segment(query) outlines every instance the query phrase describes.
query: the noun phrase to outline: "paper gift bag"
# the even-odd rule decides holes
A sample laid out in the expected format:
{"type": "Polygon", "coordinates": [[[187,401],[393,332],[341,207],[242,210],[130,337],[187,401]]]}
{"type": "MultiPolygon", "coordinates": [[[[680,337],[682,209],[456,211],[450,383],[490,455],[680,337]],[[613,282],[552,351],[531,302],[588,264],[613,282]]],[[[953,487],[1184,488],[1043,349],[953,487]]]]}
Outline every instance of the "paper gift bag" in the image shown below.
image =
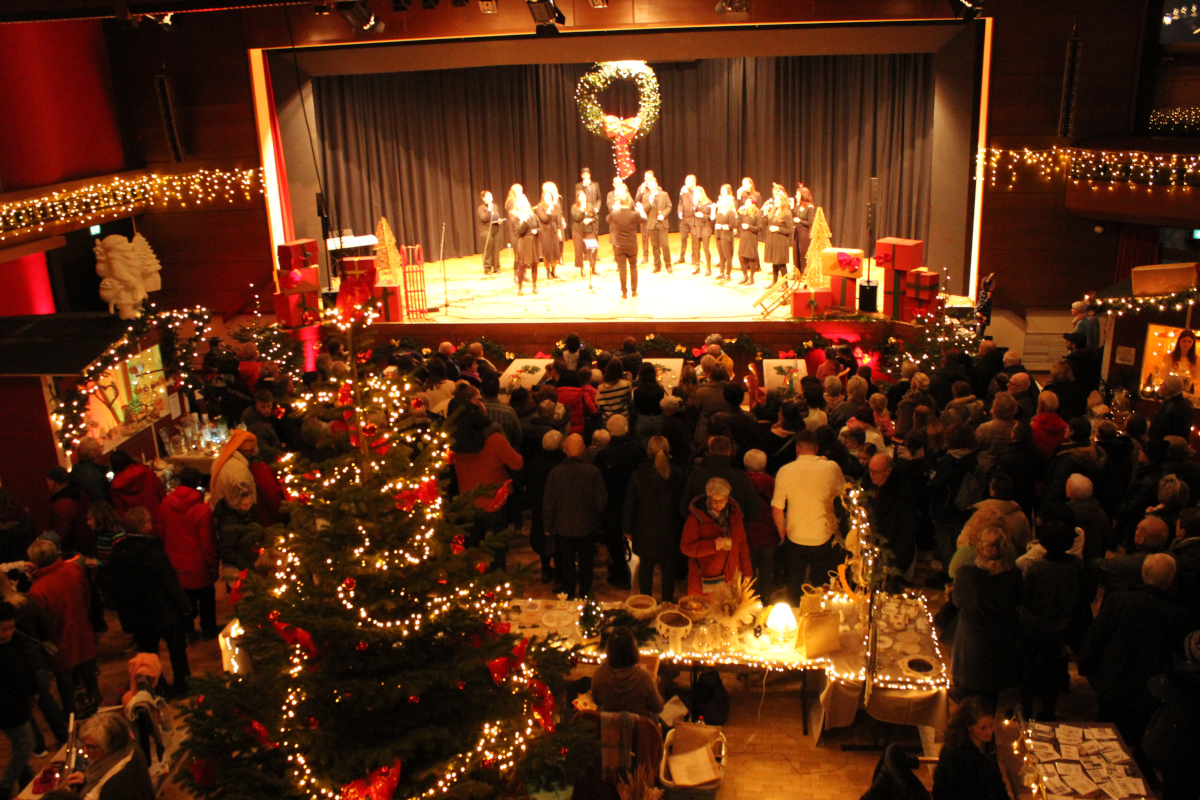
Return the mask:
{"type": "Polygon", "coordinates": [[[802,594],[799,609],[799,614],[803,615],[820,612],[824,596],[824,589],[820,587],[815,587],[810,584],[802,584],[802,594]]]}
{"type": "Polygon", "coordinates": [[[304,325],[310,325],[320,321],[320,314],[318,294],[314,292],[294,294],[278,293],[274,295],[275,313],[279,324],[286,327],[298,327],[304,325]]]}
{"type": "Polygon", "coordinates": [[[923,241],[903,239],[894,237],[886,237],[876,241],[876,251],[875,262],[877,266],[895,269],[901,271],[909,271],[921,268],[923,264],[923,241]]]}
{"type": "Polygon", "coordinates": [[[317,266],[319,253],[316,240],[310,239],[299,239],[277,244],[277,256],[281,267],[289,267],[293,266],[292,258],[302,258],[304,266],[317,266]]]}
{"type": "Polygon", "coordinates": [[[1134,296],[1150,296],[1174,294],[1197,286],[1197,262],[1186,263],[1163,264],[1134,267],[1131,276],[1134,296]]]}
{"type": "Polygon", "coordinates": [[[906,273],[905,294],[911,298],[927,302],[937,295],[940,277],[939,273],[931,271],[923,267],[906,273]]]}
{"type": "Polygon", "coordinates": [[[318,267],[303,267],[277,273],[280,292],[286,294],[296,294],[318,292],[320,288],[318,271],[318,267]]]}
{"type": "Polygon", "coordinates": [[[825,611],[801,616],[800,631],[796,648],[806,660],[815,659],[836,651],[841,647],[838,637],[839,613],[832,611],[825,611]]]}
{"type": "Polygon", "coordinates": [[[821,251],[821,267],[823,275],[858,278],[862,275],[864,254],[861,249],[839,248],[828,247],[821,251]]]}
{"type": "Polygon", "coordinates": [[[833,294],[833,304],[838,307],[853,310],[857,309],[857,295],[858,281],[854,278],[842,276],[832,276],[830,288],[833,294]]]}
{"type": "Polygon", "coordinates": [[[400,286],[375,286],[372,291],[372,297],[379,303],[380,322],[403,322],[403,313],[400,286]]]}
{"type": "Polygon", "coordinates": [[[827,311],[834,306],[832,290],[824,289],[816,290],[800,290],[793,293],[792,306],[792,316],[810,318],[827,311]]]}
{"type": "Polygon", "coordinates": [[[903,320],[903,302],[906,297],[906,273],[888,268],[884,273],[883,296],[883,313],[885,317],[895,320],[903,320]]]}

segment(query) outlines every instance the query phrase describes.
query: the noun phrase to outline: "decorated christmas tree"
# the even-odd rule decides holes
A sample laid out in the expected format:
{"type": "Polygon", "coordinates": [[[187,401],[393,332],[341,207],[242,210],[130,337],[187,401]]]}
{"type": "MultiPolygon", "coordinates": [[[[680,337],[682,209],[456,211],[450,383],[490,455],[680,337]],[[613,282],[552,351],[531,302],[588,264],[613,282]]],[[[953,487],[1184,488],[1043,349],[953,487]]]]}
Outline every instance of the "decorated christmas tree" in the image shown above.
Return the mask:
{"type": "Polygon", "coordinates": [[[304,414],[322,419],[340,456],[317,464],[286,456],[281,477],[290,498],[290,522],[263,532],[264,549],[255,569],[246,571],[233,588],[239,630],[232,672],[206,680],[187,717],[189,768],[183,777],[199,795],[226,798],[392,798],[480,797],[519,793],[539,777],[559,772],[576,728],[560,725],[556,736],[553,694],[568,669],[569,652],[511,634],[504,605],[517,589],[504,571],[487,571],[498,537],[472,545],[456,522],[472,508],[473,494],[448,501],[444,495],[453,426],[427,425],[413,414],[412,386],[403,376],[389,377],[372,367],[361,322],[338,322],[349,344],[351,375],[346,381],[320,383],[293,404],[304,414]]]}
{"type": "Polygon", "coordinates": [[[831,246],[831,231],[829,227],[822,208],[817,207],[811,230],[810,243],[805,258],[806,263],[801,279],[811,288],[828,288],[831,284],[829,276],[823,274],[821,267],[821,255],[824,250],[831,246]]]}

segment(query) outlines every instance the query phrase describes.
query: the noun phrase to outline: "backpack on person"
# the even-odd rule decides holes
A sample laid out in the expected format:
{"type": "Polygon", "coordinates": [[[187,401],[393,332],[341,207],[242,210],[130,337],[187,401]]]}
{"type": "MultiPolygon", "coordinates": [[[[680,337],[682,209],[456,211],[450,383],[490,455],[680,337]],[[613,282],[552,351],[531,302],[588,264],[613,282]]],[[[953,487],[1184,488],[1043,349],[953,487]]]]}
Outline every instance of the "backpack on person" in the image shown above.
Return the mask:
{"type": "Polygon", "coordinates": [[[990,482],[990,470],[983,465],[977,464],[973,469],[968,471],[964,474],[954,499],[954,506],[961,512],[967,512],[971,507],[987,498],[990,482]]]}

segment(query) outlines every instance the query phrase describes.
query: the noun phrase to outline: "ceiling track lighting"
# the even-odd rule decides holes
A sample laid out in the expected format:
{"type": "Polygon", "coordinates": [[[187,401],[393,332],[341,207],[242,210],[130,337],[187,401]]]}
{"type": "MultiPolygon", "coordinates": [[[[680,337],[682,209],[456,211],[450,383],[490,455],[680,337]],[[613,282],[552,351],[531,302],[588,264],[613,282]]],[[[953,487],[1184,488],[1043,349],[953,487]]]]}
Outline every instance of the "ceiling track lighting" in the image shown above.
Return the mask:
{"type": "Polygon", "coordinates": [[[498,12],[497,0],[479,0],[479,8],[482,14],[483,13],[493,14],[498,12]]]}
{"type": "Polygon", "coordinates": [[[750,0],[719,0],[715,8],[715,12],[719,14],[730,13],[748,13],[750,9],[750,0]]]}
{"type": "Polygon", "coordinates": [[[609,4],[608,0],[589,0],[591,7],[595,9],[607,9],[609,4]]]}
{"type": "Polygon", "coordinates": [[[385,28],[385,23],[377,18],[370,10],[367,0],[340,0],[335,6],[337,11],[352,29],[382,33],[385,28]]]}
{"type": "Polygon", "coordinates": [[[960,18],[964,21],[972,21],[981,15],[987,0],[948,0],[951,8],[951,12],[955,18],[960,18]]]}

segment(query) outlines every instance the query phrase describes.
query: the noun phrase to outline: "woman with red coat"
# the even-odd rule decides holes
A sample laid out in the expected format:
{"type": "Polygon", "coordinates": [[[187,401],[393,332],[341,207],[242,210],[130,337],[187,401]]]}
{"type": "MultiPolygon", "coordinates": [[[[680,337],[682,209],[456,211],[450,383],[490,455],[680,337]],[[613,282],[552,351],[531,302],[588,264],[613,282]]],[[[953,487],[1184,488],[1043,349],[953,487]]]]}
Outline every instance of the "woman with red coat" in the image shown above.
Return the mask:
{"type": "Polygon", "coordinates": [[[1058,446],[1067,441],[1069,429],[1067,423],[1058,415],[1059,401],[1056,393],[1048,389],[1038,393],[1038,413],[1029,421],[1033,432],[1033,444],[1049,459],[1053,457],[1058,446]]]}
{"type": "Polygon", "coordinates": [[[191,602],[191,612],[189,628],[193,628],[196,617],[200,617],[200,633],[206,640],[217,637],[215,597],[214,585],[219,575],[219,561],[216,535],[211,510],[200,490],[202,477],[198,470],[188,466],[180,473],[180,485],[162,501],[159,530],[167,556],[179,579],[180,586],[191,602]]]}
{"type": "Polygon", "coordinates": [[[594,392],[590,391],[588,386],[582,386],[578,372],[567,368],[559,370],[560,376],[557,388],[557,399],[570,413],[570,428],[569,433],[583,434],[588,414],[597,414],[598,410],[594,398],[594,392]]]}
{"type": "Polygon", "coordinates": [[[162,482],[149,466],[135,462],[127,452],[118,449],[111,453],[109,461],[114,477],[111,485],[112,505],[121,519],[132,508],[140,506],[147,509],[154,520],[158,520],[161,501],[166,495],[166,489],[162,482]]]}
{"type": "Polygon", "coordinates": [[[753,575],[749,548],[744,527],[742,511],[730,496],[731,487],[728,481],[716,477],[709,479],[705,487],[705,495],[697,496],[690,505],[690,512],[682,534],[681,551],[689,557],[688,594],[712,593],[722,583],[732,581],[738,571],[745,577],[753,575]]]}

